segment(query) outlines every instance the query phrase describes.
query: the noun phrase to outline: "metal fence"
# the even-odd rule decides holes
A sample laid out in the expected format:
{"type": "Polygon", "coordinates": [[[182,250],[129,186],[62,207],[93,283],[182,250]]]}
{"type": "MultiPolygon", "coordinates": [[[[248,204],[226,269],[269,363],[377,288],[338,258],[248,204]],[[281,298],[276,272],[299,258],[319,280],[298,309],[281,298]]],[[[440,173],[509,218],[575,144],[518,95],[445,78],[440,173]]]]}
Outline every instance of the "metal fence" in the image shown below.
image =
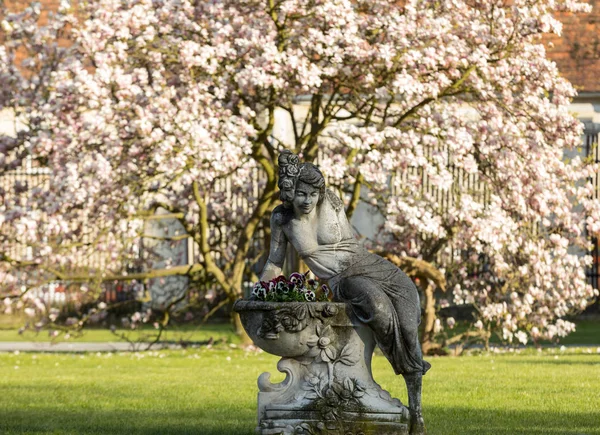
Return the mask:
{"type": "MultiPolygon", "coordinates": [[[[598,130],[595,125],[587,126],[586,127],[584,142],[585,155],[590,158],[596,163],[600,163],[600,154],[598,146],[598,130]]],[[[591,253],[593,260],[592,266],[587,270],[586,274],[589,282],[594,288],[598,289],[600,273],[599,269],[600,259],[599,239],[592,238],[593,247],[591,253]]],[[[599,196],[600,176],[597,172],[591,180],[595,188],[594,191],[594,198],[598,200],[599,196]]]]}
{"type": "MultiPolygon", "coordinates": [[[[48,170],[43,168],[34,168],[29,165],[24,169],[17,170],[4,173],[0,176],[0,205],[6,205],[9,199],[28,198],[31,194],[33,189],[37,187],[43,187],[48,181],[48,170]]],[[[19,258],[30,259],[33,254],[32,248],[16,242],[3,247],[4,253],[13,258],[19,258]]]]}

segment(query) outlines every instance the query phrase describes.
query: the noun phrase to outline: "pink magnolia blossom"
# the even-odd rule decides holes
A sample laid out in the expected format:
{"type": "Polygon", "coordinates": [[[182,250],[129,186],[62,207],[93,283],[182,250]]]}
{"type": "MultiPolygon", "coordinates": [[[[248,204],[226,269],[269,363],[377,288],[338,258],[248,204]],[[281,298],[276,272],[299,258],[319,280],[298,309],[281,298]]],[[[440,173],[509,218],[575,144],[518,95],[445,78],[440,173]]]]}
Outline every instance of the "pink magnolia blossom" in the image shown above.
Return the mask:
{"type": "Polygon", "coordinates": [[[569,113],[568,104],[576,92],[546,57],[540,38],[543,33],[560,33],[556,11],[584,12],[589,5],[578,1],[479,1],[476,8],[463,0],[410,0],[399,6],[398,2],[284,0],[271,9],[264,1],[221,0],[206,2],[147,0],[99,0],[70,9],[65,4],[41,26],[37,5],[16,13],[0,10],[2,37],[0,48],[0,110],[10,110],[20,126],[14,135],[0,135],[0,172],[36,166],[43,168],[35,183],[11,185],[0,206],[0,293],[15,298],[44,281],[68,277],[93,294],[94,284],[126,273],[126,264],[148,271],[156,253],[139,247],[149,218],[160,208],[172,214],[200,249],[193,261],[232,298],[240,294],[247,258],[257,258],[254,242],[264,218],[276,202],[275,157],[282,148],[294,149],[310,160],[317,156],[332,185],[348,193],[361,186],[369,187],[368,200],[387,217],[381,239],[388,251],[422,258],[446,270],[455,303],[477,305],[481,325],[498,325],[498,333],[508,341],[562,337],[574,328],[561,317],[584,308],[598,294],[586,281],[588,237],[600,234],[600,202],[592,197],[593,187],[587,180],[599,169],[582,158],[562,158],[581,144],[582,125],[569,113]],[[274,132],[275,113],[283,113],[290,123],[290,135],[282,138],[274,132]],[[19,65],[16,54],[26,53],[19,65]]]}

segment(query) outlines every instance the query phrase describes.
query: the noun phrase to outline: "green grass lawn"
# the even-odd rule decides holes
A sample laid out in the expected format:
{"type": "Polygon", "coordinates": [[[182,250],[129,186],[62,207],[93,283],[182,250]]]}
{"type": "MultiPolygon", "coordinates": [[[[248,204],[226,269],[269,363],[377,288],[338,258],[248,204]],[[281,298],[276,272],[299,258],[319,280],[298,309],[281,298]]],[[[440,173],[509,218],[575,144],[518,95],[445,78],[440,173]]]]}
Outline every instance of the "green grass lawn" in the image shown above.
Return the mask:
{"type": "MultiPolygon", "coordinates": [[[[185,341],[199,343],[207,342],[210,338],[214,340],[222,340],[229,343],[239,343],[239,339],[234,333],[232,325],[228,323],[208,324],[200,326],[189,325],[170,327],[164,331],[160,341],[167,342],[176,342],[185,341]]],[[[577,331],[560,340],[560,344],[571,345],[600,345],[600,319],[586,320],[577,321],[577,331]]],[[[16,328],[3,325],[0,321],[0,341],[23,341],[44,342],[51,341],[47,329],[37,333],[28,330],[23,334],[19,334],[16,328]]],[[[67,341],[74,342],[100,342],[119,341],[119,337],[113,334],[108,329],[86,328],[80,337],[72,337],[67,341]]],[[[135,342],[140,341],[152,341],[157,331],[147,326],[145,330],[135,331],[120,329],[116,331],[118,334],[125,333],[129,339],[135,342]]],[[[451,335],[457,332],[463,332],[465,328],[456,327],[454,331],[449,331],[451,335]]],[[[63,333],[53,340],[59,342],[65,341],[63,333]]],[[[492,343],[499,344],[499,340],[493,338],[492,343]]],[[[547,345],[552,343],[545,342],[542,344],[547,345]]]]}
{"type": "MultiPolygon", "coordinates": [[[[200,327],[196,326],[189,326],[169,328],[164,331],[161,337],[161,341],[166,342],[174,342],[185,341],[201,343],[207,341],[211,338],[214,340],[225,340],[226,342],[239,343],[239,339],[234,333],[233,327],[229,324],[208,324],[200,327]]],[[[72,337],[67,340],[64,339],[64,334],[59,335],[54,341],[87,342],[101,342],[120,341],[119,337],[115,335],[108,329],[99,329],[87,328],[82,331],[81,337],[72,337]]],[[[9,329],[0,329],[0,341],[23,341],[44,342],[51,341],[47,330],[43,330],[38,333],[31,331],[26,331],[22,334],[18,334],[18,330],[13,328],[9,329]]],[[[115,331],[118,334],[126,334],[129,340],[136,341],[152,341],[157,332],[156,330],[149,328],[132,331],[131,330],[119,329],[115,331]]]]}
{"type": "MultiPolygon", "coordinates": [[[[225,344],[216,348],[142,353],[67,354],[9,353],[0,355],[0,434],[111,434],[120,435],[147,434],[154,435],[173,434],[232,435],[253,434],[256,421],[256,379],[262,371],[275,371],[276,357],[263,353],[252,353],[225,344]]],[[[561,434],[600,434],[600,352],[594,347],[561,352],[557,349],[529,350],[520,353],[488,354],[431,358],[432,369],[424,379],[424,411],[429,435],[472,434],[561,434]]],[[[405,402],[406,395],[402,379],[395,376],[386,360],[378,354],[374,360],[374,378],[393,394],[405,402]]],[[[277,374],[272,381],[280,381],[283,375],[277,374]]]]}

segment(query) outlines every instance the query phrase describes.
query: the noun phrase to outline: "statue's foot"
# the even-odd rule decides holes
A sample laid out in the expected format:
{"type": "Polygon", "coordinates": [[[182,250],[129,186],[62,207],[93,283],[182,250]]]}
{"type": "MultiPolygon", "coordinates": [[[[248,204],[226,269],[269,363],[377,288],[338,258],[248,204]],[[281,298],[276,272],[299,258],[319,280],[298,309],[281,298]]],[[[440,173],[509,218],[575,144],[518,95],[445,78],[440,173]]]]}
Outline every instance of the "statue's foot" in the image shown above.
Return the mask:
{"type": "Polygon", "coordinates": [[[411,416],[411,420],[410,435],[426,435],[424,420],[421,414],[414,414],[411,416]]]}

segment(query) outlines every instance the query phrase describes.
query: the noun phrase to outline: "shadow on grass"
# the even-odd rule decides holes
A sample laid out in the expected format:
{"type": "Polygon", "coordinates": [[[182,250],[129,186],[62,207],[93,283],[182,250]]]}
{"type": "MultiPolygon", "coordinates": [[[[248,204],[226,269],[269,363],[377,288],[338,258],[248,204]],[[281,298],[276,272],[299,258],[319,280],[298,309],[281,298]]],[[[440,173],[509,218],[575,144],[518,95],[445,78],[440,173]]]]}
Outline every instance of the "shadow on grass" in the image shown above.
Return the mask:
{"type": "Polygon", "coordinates": [[[54,408],[49,404],[40,408],[40,404],[36,404],[37,409],[0,411],[0,434],[5,435],[43,434],[62,435],[205,435],[253,435],[255,426],[254,412],[251,416],[238,410],[223,411],[215,410],[214,414],[206,410],[198,411],[168,411],[155,409],[139,410],[100,410],[89,409],[77,411],[54,408]]]}
{"type": "MultiPolygon", "coordinates": [[[[98,434],[131,435],[135,434],[154,435],[249,435],[253,434],[256,422],[254,411],[246,409],[212,410],[202,409],[170,412],[156,409],[117,411],[87,409],[79,411],[66,410],[47,404],[37,404],[37,409],[0,411],[0,434],[70,434],[85,435],[98,434]]],[[[600,410],[586,413],[578,412],[562,412],[550,409],[543,411],[525,411],[485,410],[450,407],[426,407],[425,414],[429,435],[475,434],[488,435],[512,435],[516,434],[531,435],[553,434],[570,435],[591,435],[600,434],[600,410]]]]}
{"type": "Polygon", "coordinates": [[[449,407],[438,408],[426,407],[424,411],[429,435],[475,434],[480,435],[513,435],[517,434],[530,435],[555,434],[559,435],[591,435],[600,434],[600,409],[590,412],[562,412],[556,409],[550,409],[537,411],[533,410],[522,411],[518,410],[511,411],[492,409],[480,409],[449,407]]]}
{"type": "Polygon", "coordinates": [[[585,366],[587,365],[600,367],[600,356],[592,354],[579,354],[577,361],[575,361],[567,356],[558,356],[558,358],[550,357],[536,359],[535,362],[516,359],[506,359],[501,362],[506,364],[527,365],[564,365],[575,366],[580,365],[585,366]],[[586,359],[582,361],[581,357],[586,359]]]}

